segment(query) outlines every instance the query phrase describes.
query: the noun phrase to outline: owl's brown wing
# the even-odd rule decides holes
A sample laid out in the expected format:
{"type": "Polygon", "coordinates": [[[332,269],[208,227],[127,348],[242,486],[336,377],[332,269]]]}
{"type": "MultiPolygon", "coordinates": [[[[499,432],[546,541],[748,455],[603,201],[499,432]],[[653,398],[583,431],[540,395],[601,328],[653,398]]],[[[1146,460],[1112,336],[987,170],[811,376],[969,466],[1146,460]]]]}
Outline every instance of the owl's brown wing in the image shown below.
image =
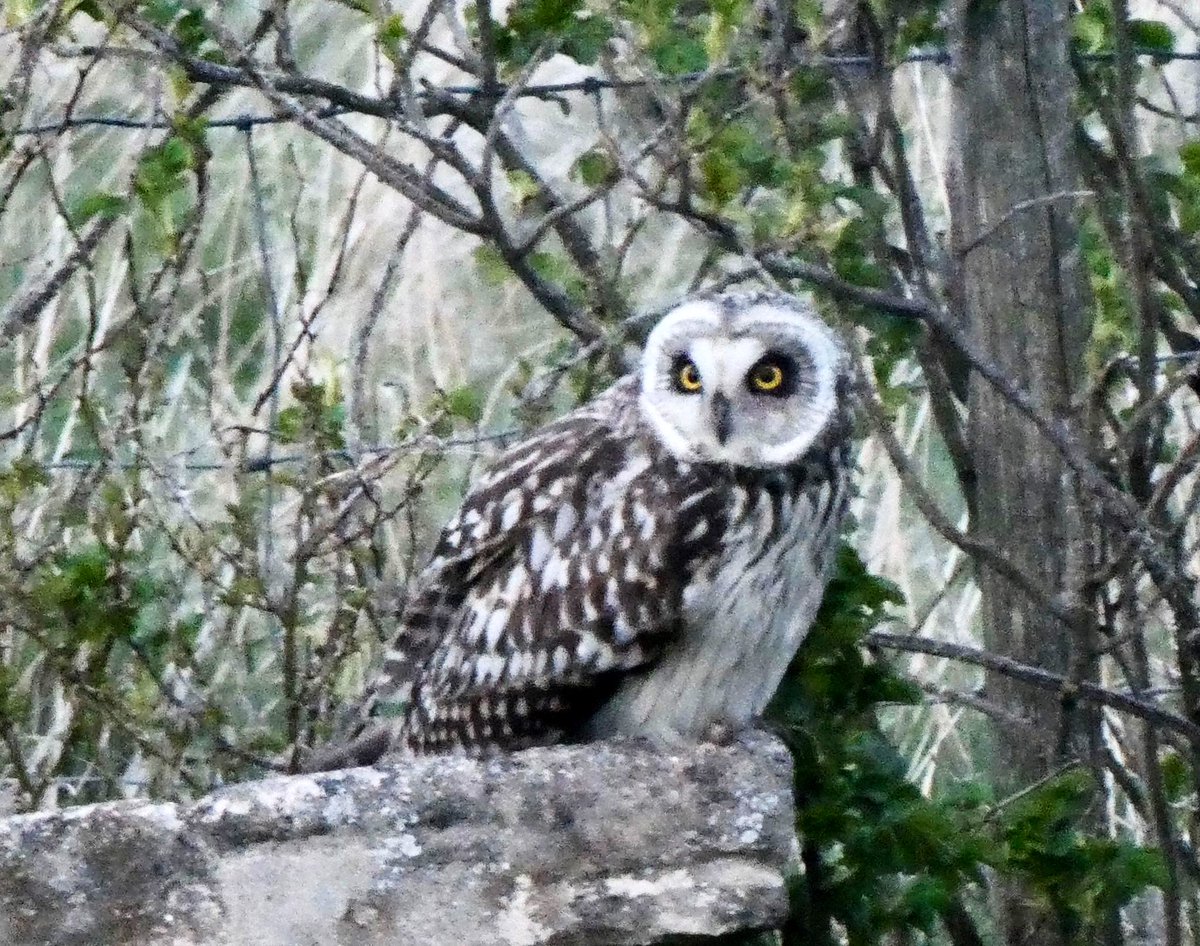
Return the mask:
{"type": "Polygon", "coordinates": [[[629,381],[506,452],[470,491],[456,517],[446,526],[434,554],[402,616],[401,628],[373,696],[373,715],[392,718],[393,735],[417,750],[492,744],[510,748],[567,738],[608,696],[619,679],[652,661],[678,628],[681,594],[693,559],[709,548],[715,529],[695,525],[718,514],[720,485],[697,468],[678,462],[638,431],[631,404],[636,392],[629,381]]]}

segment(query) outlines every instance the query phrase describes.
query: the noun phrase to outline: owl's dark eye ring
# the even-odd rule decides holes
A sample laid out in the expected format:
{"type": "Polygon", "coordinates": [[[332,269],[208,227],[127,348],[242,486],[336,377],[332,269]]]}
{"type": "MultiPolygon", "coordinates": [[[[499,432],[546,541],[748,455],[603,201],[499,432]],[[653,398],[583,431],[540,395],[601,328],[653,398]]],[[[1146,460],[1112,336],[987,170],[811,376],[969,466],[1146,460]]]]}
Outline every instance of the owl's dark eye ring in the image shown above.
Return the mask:
{"type": "Polygon", "coordinates": [[[679,356],[675,361],[672,367],[672,381],[677,391],[690,394],[698,393],[704,388],[699,372],[695,363],[685,356],[679,356]]]}

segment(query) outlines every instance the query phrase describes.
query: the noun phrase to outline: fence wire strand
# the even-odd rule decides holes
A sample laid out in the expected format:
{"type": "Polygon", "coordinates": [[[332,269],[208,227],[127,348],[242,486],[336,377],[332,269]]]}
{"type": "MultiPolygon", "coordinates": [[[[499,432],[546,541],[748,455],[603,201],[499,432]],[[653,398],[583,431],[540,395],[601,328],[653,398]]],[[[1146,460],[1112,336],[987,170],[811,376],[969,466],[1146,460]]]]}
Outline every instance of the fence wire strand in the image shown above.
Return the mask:
{"type": "MultiPolygon", "coordinates": [[[[745,69],[718,69],[667,75],[627,78],[605,78],[590,76],[574,81],[528,85],[516,94],[522,98],[543,98],[558,95],[581,94],[594,97],[603,91],[617,91],[657,85],[685,85],[715,79],[749,75],[745,69]]],[[[170,130],[172,122],[160,120],[144,120],[121,116],[81,116],[17,128],[8,134],[12,137],[25,137],[60,133],[81,128],[100,127],[129,130],[170,130]]],[[[501,98],[509,93],[509,87],[503,83],[490,86],[470,84],[428,85],[414,94],[419,100],[448,95],[501,98]]],[[[246,131],[255,126],[292,123],[295,116],[279,114],[250,114],[215,119],[206,123],[207,128],[246,131]]],[[[877,67],[881,64],[875,57],[864,55],[826,55],[807,59],[797,64],[797,68],[844,67],[877,67]]],[[[913,52],[892,63],[882,64],[890,68],[906,65],[927,63],[945,67],[952,63],[950,52],[942,47],[913,52]]],[[[1134,55],[1153,59],[1158,63],[1200,61],[1200,50],[1192,52],[1170,51],[1137,47],[1134,55]]],[[[1115,52],[1077,53],[1081,61],[1096,63],[1115,62],[1115,52]]],[[[350,108],[332,105],[314,112],[317,117],[326,118],[347,114],[361,114],[350,108]]]]}

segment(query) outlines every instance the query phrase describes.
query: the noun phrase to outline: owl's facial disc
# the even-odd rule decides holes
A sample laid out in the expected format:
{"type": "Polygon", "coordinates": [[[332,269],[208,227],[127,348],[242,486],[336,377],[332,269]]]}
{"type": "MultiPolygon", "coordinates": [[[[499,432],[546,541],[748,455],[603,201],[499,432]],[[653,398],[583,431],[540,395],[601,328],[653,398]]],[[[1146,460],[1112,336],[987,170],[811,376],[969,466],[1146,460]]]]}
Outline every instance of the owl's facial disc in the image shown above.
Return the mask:
{"type": "Polygon", "coordinates": [[[837,383],[847,364],[844,348],[834,332],[809,309],[786,297],[751,297],[732,295],[707,298],[685,303],[668,314],[651,333],[644,355],[641,404],[644,414],[668,448],[681,459],[766,469],[799,461],[837,412],[837,383]]]}

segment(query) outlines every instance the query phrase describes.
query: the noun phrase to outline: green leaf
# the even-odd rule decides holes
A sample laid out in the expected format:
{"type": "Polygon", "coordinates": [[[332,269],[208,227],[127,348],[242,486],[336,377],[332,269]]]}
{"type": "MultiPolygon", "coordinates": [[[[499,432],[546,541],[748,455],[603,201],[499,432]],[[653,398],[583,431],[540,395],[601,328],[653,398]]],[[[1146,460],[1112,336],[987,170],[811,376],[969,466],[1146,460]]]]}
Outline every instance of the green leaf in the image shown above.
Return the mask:
{"type": "Polygon", "coordinates": [[[918,10],[904,22],[897,36],[892,55],[898,60],[915,48],[931,46],[941,46],[945,44],[945,30],[941,25],[940,10],[937,6],[923,11],[918,10]]]}
{"type": "Polygon", "coordinates": [[[14,503],[36,488],[46,486],[50,483],[49,476],[43,466],[29,459],[16,458],[7,470],[0,470],[0,495],[10,503],[14,503]]]}
{"type": "Polygon", "coordinates": [[[276,434],[279,441],[285,444],[297,443],[301,440],[304,423],[304,410],[298,405],[291,405],[279,411],[276,420],[276,434]]]}
{"type": "Polygon", "coordinates": [[[542,278],[559,286],[575,301],[582,303],[586,298],[587,284],[573,265],[564,255],[546,251],[541,251],[530,254],[529,261],[531,268],[542,278]]]}
{"type": "Polygon", "coordinates": [[[128,200],[120,196],[105,192],[94,192],[77,202],[70,212],[70,218],[73,225],[79,226],[94,217],[100,217],[104,219],[112,219],[125,212],[128,206],[128,200]]]}
{"type": "Polygon", "coordinates": [[[1097,53],[1110,49],[1113,23],[1112,13],[1107,3],[1102,0],[1089,0],[1082,11],[1072,18],[1071,25],[1074,40],[1078,49],[1084,53],[1097,53]]]}
{"type": "Polygon", "coordinates": [[[394,61],[401,59],[403,42],[409,38],[409,32],[401,15],[395,14],[386,18],[377,31],[378,42],[387,56],[394,61]]]}
{"type": "Polygon", "coordinates": [[[182,15],[176,23],[173,32],[183,50],[193,55],[198,55],[211,38],[204,14],[200,10],[192,9],[182,15]]]}
{"type": "Polygon", "coordinates": [[[651,51],[655,63],[660,70],[669,75],[681,75],[704,71],[709,65],[708,54],[703,43],[699,40],[687,35],[674,35],[657,44],[651,51]]]}
{"type": "Polygon", "coordinates": [[[707,60],[712,63],[725,61],[729,53],[731,43],[737,27],[744,18],[746,7],[744,0],[711,0],[712,13],[703,42],[707,60]]]}
{"type": "Polygon", "coordinates": [[[381,41],[390,45],[397,44],[408,38],[409,33],[402,16],[395,14],[385,19],[379,28],[378,35],[381,41]]]}
{"type": "Polygon", "coordinates": [[[1128,24],[1130,37],[1132,44],[1140,50],[1161,53],[1172,53],[1175,48],[1175,37],[1173,32],[1167,24],[1156,20],[1131,19],[1128,24]]]}
{"type": "Polygon", "coordinates": [[[1191,792],[1193,784],[1190,766],[1182,755],[1172,750],[1168,750],[1164,755],[1161,761],[1161,768],[1165,792],[1169,801],[1174,803],[1178,802],[1191,792]]]}
{"type": "Polygon", "coordinates": [[[180,0],[150,0],[139,5],[139,13],[153,24],[162,27],[168,27],[185,8],[185,4],[180,0]]]}
{"type": "Polygon", "coordinates": [[[192,145],[182,137],[174,135],[160,145],[148,149],[142,156],[134,177],[134,189],[139,199],[149,208],[156,209],[169,197],[185,186],[185,172],[193,166],[194,156],[192,145]]]}
{"type": "Polygon", "coordinates": [[[700,168],[702,184],[701,193],[718,208],[725,206],[737,196],[744,183],[736,162],[724,151],[719,148],[711,148],[700,158],[700,168]]]}
{"type": "Polygon", "coordinates": [[[408,701],[381,700],[372,705],[372,715],[385,719],[398,719],[404,716],[408,708],[408,701]]]}
{"type": "Polygon", "coordinates": [[[78,13],[85,15],[99,23],[104,23],[108,22],[103,12],[95,0],[69,0],[63,7],[64,18],[78,13]]]}
{"type": "Polygon", "coordinates": [[[1179,155],[1184,168],[1189,173],[1200,177],[1200,139],[1187,142],[1180,146],[1179,151],[1179,155]]]}
{"type": "MultiPolygon", "coordinates": [[[[204,146],[209,125],[207,116],[190,116],[183,113],[172,117],[172,127],[176,135],[194,150],[204,146]]],[[[194,154],[187,162],[189,168],[193,165],[194,154]]]]}
{"type": "Polygon", "coordinates": [[[538,183],[529,173],[519,170],[510,172],[507,176],[514,203],[518,209],[522,209],[526,207],[540,195],[541,189],[538,183]]]}
{"type": "Polygon", "coordinates": [[[1115,850],[1112,863],[1108,870],[1109,896],[1117,906],[1127,902],[1139,893],[1149,887],[1166,888],[1170,879],[1169,870],[1162,852],[1156,848],[1141,847],[1127,842],[1119,842],[1114,845],[1115,850]]]}
{"type": "Polygon", "coordinates": [[[564,37],[559,51],[584,65],[594,65],[608,42],[612,37],[614,29],[610,21],[598,15],[589,15],[575,21],[564,37]]]}
{"type": "Polygon", "coordinates": [[[925,876],[915,878],[904,893],[904,909],[913,924],[924,930],[930,929],[943,911],[949,907],[951,902],[951,892],[939,878],[925,876]]]}
{"type": "Polygon", "coordinates": [[[447,392],[445,399],[448,412],[452,415],[465,420],[472,424],[477,424],[483,417],[483,400],[479,393],[474,389],[468,386],[462,386],[447,392]]]}
{"type": "Polygon", "coordinates": [[[495,287],[501,286],[513,278],[513,273],[495,246],[491,244],[482,244],[473,253],[475,262],[485,283],[495,287]]]}
{"type": "Polygon", "coordinates": [[[1024,843],[1037,847],[1045,842],[1056,824],[1069,822],[1081,816],[1086,810],[1095,792],[1095,781],[1089,772],[1081,768],[1074,768],[1057,776],[1011,802],[1001,813],[1012,841],[1024,843]]]}
{"type": "Polygon", "coordinates": [[[593,188],[614,181],[619,175],[619,170],[615,161],[612,156],[605,148],[593,148],[580,156],[573,165],[570,174],[571,178],[593,188]]]}
{"type": "Polygon", "coordinates": [[[261,579],[255,576],[243,574],[235,576],[225,591],[222,597],[225,604],[236,607],[243,606],[254,606],[263,599],[265,590],[261,579]]]}

